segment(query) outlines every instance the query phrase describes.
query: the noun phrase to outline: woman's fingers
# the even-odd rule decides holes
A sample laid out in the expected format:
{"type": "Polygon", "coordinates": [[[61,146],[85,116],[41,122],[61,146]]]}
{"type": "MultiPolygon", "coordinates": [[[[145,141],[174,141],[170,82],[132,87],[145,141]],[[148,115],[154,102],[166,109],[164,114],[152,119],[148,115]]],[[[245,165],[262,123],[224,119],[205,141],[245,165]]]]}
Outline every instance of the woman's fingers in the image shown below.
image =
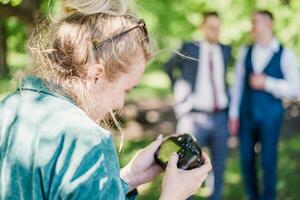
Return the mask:
{"type": "Polygon", "coordinates": [[[167,170],[175,171],[173,170],[177,169],[175,170],[179,169],[177,167],[178,157],[177,153],[173,152],[169,158],[167,166],[167,170]]]}
{"type": "Polygon", "coordinates": [[[154,154],[158,148],[161,144],[163,140],[163,136],[161,135],[159,135],[156,139],[155,141],[154,141],[143,150],[147,152],[147,153],[154,154]]]}
{"type": "Polygon", "coordinates": [[[211,170],[212,168],[210,160],[208,156],[204,153],[202,154],[203,158],[204,160],[205,158],[205,164],[200,167],[192,169],[187,171],[186,173],[190,175],[188,176],[194,177],[194,179],[200,182],[201,182],[206,179],[207,175],[211,170]]]}
{"type": "Polygon", "coordinates": [[[150,166],[154,161],[154,155],[156,151],[161,144],[163,140],[163,139],[162,135],[161,135],[157,137],[157,139],[150,144],[144,148],[138,151],[133,158],[134,161],[137,158],[135,157],[139,157],[140,161],[141,159],[145,162],[140,163],[142,166],[144,163],[148,163],[150,166]]]}
{"type": "Polygon", "coordinates": [[[177,153],[172,153],[169,159],[163,183],[163,193],[170,196],[166,199],[174,199],[174,191],[176,191],[176,196],[181,198],[179,199],[185,199],[193,194],[195,194],[208,176],[208,173],[211,169],[211,165],[209,157],[204,153],[203,154],[203,158],[206,162],[201,167],[190,170],[186,170],[178,169],[177,167],[178,157],[177,153]]]}
{"type": "MultiPolygon", "coordinates": [[[[204,160],[205,161],[203,166],[206,166],[209,170],[209,172],[212,168],[211,162],[209,156],[204,152],[202,152],[202,156],[204,160]]],[[[200,169],[202,167],[201,165],[200,169]]]]}

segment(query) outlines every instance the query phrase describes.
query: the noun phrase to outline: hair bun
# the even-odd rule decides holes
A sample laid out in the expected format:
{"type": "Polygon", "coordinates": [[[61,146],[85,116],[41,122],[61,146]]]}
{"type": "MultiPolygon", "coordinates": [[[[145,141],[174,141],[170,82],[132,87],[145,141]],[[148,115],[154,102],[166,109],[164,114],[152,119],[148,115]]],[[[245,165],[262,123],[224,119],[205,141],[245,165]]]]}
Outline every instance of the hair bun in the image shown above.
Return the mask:
{"type": "Polygon", "coordinates": [[[88,15],[99,13],[103,13],[113,15],[123,15],[127,13],[128,11],[128,1],[126,0],[64,0],[63,3],[63,8],[67,15],[75,12],[79,12],[88,15]]]}

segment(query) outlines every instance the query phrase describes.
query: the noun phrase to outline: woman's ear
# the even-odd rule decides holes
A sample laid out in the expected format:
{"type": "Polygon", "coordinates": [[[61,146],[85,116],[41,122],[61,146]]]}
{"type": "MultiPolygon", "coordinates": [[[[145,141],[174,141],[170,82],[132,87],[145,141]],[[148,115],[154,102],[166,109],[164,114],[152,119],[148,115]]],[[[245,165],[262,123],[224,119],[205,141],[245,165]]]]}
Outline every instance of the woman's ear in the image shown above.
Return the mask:
{"type": "Polygon", "coordinates": [[[95,64],[88,66],[87,75],[87,80],[97,82],[97,80],[103,78],[105,74],[103,65],[99,64],[95,64]]]}

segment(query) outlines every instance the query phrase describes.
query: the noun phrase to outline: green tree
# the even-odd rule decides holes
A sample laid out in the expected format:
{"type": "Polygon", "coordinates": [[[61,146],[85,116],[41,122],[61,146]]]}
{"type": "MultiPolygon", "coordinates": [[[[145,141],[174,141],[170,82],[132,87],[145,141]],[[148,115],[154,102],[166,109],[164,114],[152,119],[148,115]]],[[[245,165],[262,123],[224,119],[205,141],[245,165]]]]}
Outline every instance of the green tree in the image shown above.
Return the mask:
{"type": "MultiPolygon", "coordinates": [[[[7,65],[7,55],[8,55],[7,51],[12,50],[17,50],[9,48],[8,40],[11,35],[18,34],[20,35],[19,31],[22,31],[21,35],[29,35],[32,29],[32,25],[34,20],[34,16],[38,13],[40,8],[41,2],[40,0],[1,0],[0,3],[0,76],[7,75],[9,74],[9,68],[7,65]],[[16,17],[19,21],[15,24],[16,30],[14,27],[10,26],[13,22],[11,24],[11,20],[15,20],[11,17],[16,17]],[[24,30],[22,26],[26,27],[24,30]],[[22,21],[23,25],[20,23],[22,21]],[[12,32],[11,30],[15,30],[12,32]]],[[[25,44],[26,37],[19,37],[16,43],[21,44],[25,44]]],[[[24,47],[20,49],[24,50],[24,47]]]]}

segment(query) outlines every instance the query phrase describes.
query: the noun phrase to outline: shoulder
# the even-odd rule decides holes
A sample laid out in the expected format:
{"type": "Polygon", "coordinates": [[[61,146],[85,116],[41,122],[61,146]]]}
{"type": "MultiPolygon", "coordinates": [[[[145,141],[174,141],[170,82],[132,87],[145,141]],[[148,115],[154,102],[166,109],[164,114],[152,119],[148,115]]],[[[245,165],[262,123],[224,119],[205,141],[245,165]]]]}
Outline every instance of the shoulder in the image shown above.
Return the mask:
{"type": "Polygon", "coordinates": [[[19,94],[19,99],[18,101],[20,105],[18,114],[23,116],[24,119],[31,119],[32,126],[36,127],[36,131],[40,139],[46,138],[48,140],[54,140],[58,137],[63,134],[66,136],[84,140],[95,139],[93,138],[109,137],[110,135],[108,131],[102,128],[91,119],[83,110],[73,103],[64,98],[62,98],[49,94],[41,92],[21,91],[19,94]]]}
{"type": "Polygon", "coordinates": [[[41,118],[41,123],[39,123],[37,133],[38,131],[38,151],[40,166],[48,163],[49,159],[53,159],[57,150],[59,154],[65,155],[68,152],[78,156],[79,155],[88,153],[92,149],[96,148],[100,151],[114,151],[114,148],[111,135],[108,131],[101,127],[88,117],[85,112],[75,105],[66,101],[64,102],[55,102],[56,106],[53,106],[51,111],[47,111],[49,115],[45,116],[43,121],[41,118]],[[46,151],[46,154],[41,153],[46,151]]]}
{"type": "MultiPolygon", "coordinates": [[[[48,131],[45,132],[50,134],[54,137],[57,133],[59,135],[64,134],[65,137],[72,138],[75,140],[79,140],[83,142],[97,143],[97,141],[109,138],[111,134],[107,130],[101,127],[92,120],[85,112],[75,105],[68,102],[63,102],[62,109],[60,110],[52,111],[50,116],[48,116],[47,123],[43,123],[41,129],[47,130],[52,130],[51,133],[48,131]]],[[[44,136],[49,137],[45,133],[44,136]]]]}
{"type": "Polygon", "coordinates": [[[222,49],[229,50],[233,49],[232,48],[231,45],[220,43],[219,44],[222,49]]]}
{"type": "Polygon", "coordinates": [[[109,131],[103,128],[96,123],[83,111],[77,107],[70,112],[64,113],[65,116],[69,118],[65,120],[65,134],[72,137],[86,141],[94,142],[98,140],[105,140],[109,138],[111,136],[109,131]]]}
{"type": "Polygon", "coordinates": [[[199,51],[200,47],[199,42],[185,42],[184,44],[183,42],[181,49],[181,53],[188,56],[195,57],[197,52],[199,51]]]}
{"type": "Polygon", "coordinates": [[[220,50],[221,50],[224,56],[228,59],[231,57],[232,51],[232,47],[229,45],[224,44],[220,43],[219,44],[220,50]]]}
{"type": "Polygon", "coordinates": [[[291,57],[295,58],[294,57],[296,58],[296,54],[295,53],[291,48],[287,47],[285,47],[281,45],[282,49],[283,52],[282,52],[284,56],[291,58],[291,57]]]}
{"type": "Polygon", "coordinates": [[[195,48],[199,48],[199,42],[195,42],[197,41],[193,42],[184,42],[182,45],[182,49],[188,49],[195,48]]]}
{"type": "Polygon", "coordinates": [[[250,48],[254,47],[253,46],[252,44],[247,44],[242,46],[238,49],[238,53],[239,57],[245,57],[250,48]]]}

